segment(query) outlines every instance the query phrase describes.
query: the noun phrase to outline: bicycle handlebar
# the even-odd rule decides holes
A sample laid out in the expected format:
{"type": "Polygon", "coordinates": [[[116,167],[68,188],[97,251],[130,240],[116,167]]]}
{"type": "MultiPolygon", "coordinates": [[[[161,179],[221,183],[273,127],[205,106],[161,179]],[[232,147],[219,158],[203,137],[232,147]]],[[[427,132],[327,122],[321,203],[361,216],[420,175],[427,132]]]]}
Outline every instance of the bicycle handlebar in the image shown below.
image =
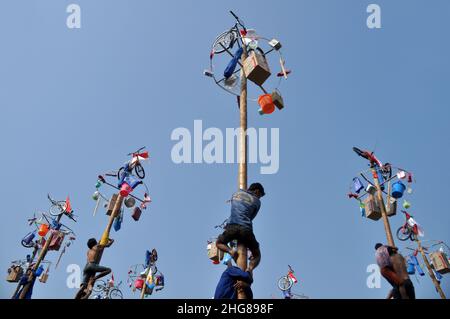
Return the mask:
{"type": "Polygon", "coordinates": [[[238,24],[242,27],[245,32],[246,30],[246,29],[243,22],[242,21],[234,12],[230,10],[230,14],[236,19],[238,24]]]}

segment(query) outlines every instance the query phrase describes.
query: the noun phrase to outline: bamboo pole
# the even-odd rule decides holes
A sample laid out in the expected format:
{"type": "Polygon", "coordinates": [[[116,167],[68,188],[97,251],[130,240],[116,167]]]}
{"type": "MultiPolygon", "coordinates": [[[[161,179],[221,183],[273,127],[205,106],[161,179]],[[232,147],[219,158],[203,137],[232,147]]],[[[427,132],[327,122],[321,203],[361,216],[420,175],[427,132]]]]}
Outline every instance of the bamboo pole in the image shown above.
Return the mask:
{"type": "MultiPolygon", "coordinates": [[[[240,110],[240,153],[239,170],[238,174],[239,178],[239,188],[246,190],[247,188],[247,135],[246,137],[247,129],[247,80],[246,75],[242,67],[241,78],[240,110]]],[[[247,268],[247,247],[240,243],[239,242],[237,247],[238,253],[238,257],[236,262],[239,268],[245,271],[247,268]]],[[[244,290],[240,288],[237,292],[238,299],[245,299],[247,298],[244,290]]],[[[245,43],[243,43],[243,52],[241,58],[243,62],[247,57],[247,49],[245,43]]]]}
{"type": "Polygon", "coordinates": [[[376,186],[377,192],[377,197],[380,208],[384,226],[387,239],[388,245],[392,247],[395,247],[395,245],[387,214],[383,198],[382,193],[381,187],[379,181],[378,174],[373,164],[371,164],[371,168],[374,181],[374,185],[376,186]]]}
{"type": "MultiPolygon", "coordinates": [[[[50,232],[49,238],[46,241],[41,251],[29,277],[29,281],[28,283],[24,285],[23,289],[19,297],[19,299],[24,299],[30,288],[34,280],[35,276],[35,271],[39,268],[40,264],[45,257],[48,251],[48,248],[52,240],[54,232],[50,232]]],[[[57,223],[59,223],[63,214],[62,212],[57,218],[57,223]]]]}
{"type": "Polygon", "coordinates": [[[431,278],[433,283],[437,290],[439,294],[442,299],[446,299],[446,297],[440,285],[440,284],[436,278],[429,262],[422,247],[421,242],[417,237],[416,241],[418,246],[419,253],[420,252],[424,262],[428,270],[428,272],[431,278]]]}

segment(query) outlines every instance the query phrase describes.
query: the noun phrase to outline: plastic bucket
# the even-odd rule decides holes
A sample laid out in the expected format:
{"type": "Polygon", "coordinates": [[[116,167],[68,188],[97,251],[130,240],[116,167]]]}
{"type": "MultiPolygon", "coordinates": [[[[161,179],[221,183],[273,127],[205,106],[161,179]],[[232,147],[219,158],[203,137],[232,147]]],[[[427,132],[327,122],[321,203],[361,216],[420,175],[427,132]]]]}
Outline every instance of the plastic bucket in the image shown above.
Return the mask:
{"type": "Polygon", "coordinates": [[[129,197],[125,199],[124,203],[127,208],[131,208],[135,206],[135,199],[133,197],[129,197]]]}
{"type": "Polygon", "coordinates": [[[406,187],[403,183],[399,181],[399,182],[394,183],[392,186],[392,197],[398,199],[402,197],[404,192],[406,188],[406,187]]]}
{"type": "Polygon", "coordinates": [[[35,236],[35,232],[32,232],[30,233],[23,238],[24,243],[26,243],[28,245],[32,242],[35,236]]]}
{"type": "Polygon", "coordinates": [[[43,237],[48,233],[49,229],[49,225],[47,224],[41,224],[39,228],[38,235],[42,237],[43,237]]]}
{"type": "Polygon", "coordinates": [[[127,197],[130,193],[132,190],[131,186],[128,184],[124,182],[121,187],[120,190],[120,195],[123,197],[127,197]]]}
{"type": "Polygon", "coordinates": [[[135,288],[140,290],[142,289],[144,284],[144,280],[142,279],[136,279],[134,283],[135,288]]]}
{"type": "Polygon", "coordinates": [[[272,114],[270,113],[274,112],[275,108],[271,94],[262,94],[258,99],[258,104],[260,105],[261,109],[264,114],[272,114]]]}

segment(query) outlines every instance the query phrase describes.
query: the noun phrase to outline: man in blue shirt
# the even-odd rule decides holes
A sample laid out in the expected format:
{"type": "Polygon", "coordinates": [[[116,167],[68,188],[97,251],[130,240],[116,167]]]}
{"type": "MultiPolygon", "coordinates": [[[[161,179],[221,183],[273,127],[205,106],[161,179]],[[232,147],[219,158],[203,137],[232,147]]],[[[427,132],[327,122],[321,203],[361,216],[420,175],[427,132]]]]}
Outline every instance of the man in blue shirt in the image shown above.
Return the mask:
{"type": "Polygon", "coordinates": [[[233,240],[237,240],[251,250],[252,257],[246,271],[252,275],[253,270],[258,266],[261,256],[259,245],[253,233],[252,221],[256,217],[261,205],[260,198],[264,196],[265,194],[263,186],[259,183],[252,183],[247,191],[241,190],[233,194],[231,201],[231,214],[225,227],[225,231],[217,238],[216,244],[217,248],[231,255],[235,260],[237,257],[237,251],[229,247],[228,243],[233,240]]]}
{"type": "Polygon", "coordinates": [[[249,272],[242,271],[239,267],[233,266],[229,266],[223,273],[216,288],[214,299],[237,299],[237,290],[242,288],[245,292],[247,299],[253,299],[253,295],[250,286],[252,282],[252,277],[249,272]]]}

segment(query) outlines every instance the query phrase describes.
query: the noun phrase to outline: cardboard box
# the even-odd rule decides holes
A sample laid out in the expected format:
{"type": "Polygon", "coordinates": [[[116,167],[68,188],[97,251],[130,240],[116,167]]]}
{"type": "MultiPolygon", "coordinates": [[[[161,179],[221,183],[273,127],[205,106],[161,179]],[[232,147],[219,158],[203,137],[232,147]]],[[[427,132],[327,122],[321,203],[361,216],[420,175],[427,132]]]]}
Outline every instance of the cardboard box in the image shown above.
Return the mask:
{"type": "Polygon", "coordinates": [[[219,262],[223,259],[224,255],[224,253],[220,250],[217,247],[215,243],[215,242],[208,244],[208,258],[214,262],[219,262]]]}
{"type": "Polygon", "coordinates": [[[17,265],[18,266],[13,266],[8,269],[8,275],[6,280],[9,282],[19,282],[24,272],[23,268],[22,267],[17,265]]]}
{"type": "Polygon", "coordinates": [[[441,274],[445,274],[450,272],[450,264],[448,259],[445,253],[439,252],[434,252],[430,254],[430,259],[433,265],[433,267],[437,272],[441,274]]]}
{"type": "Polygon", "coordinates": [[[386,206],[386,210],[387,216],[391,217],[392,216],[396,215],[397,209],[397,200],[394,198],[392,197],[391,196],[387,202],[386,206]]]}
{"type": "Polygon", "coordinates": [[[42,283],[46,283],[48,279],[48,275],[49,276],[47,272],[43,273],[39,278],[39,281],[42,283]]]}
{"type": "Polygon", "coordinates": [[[273,102],[278,109],[280,110],[284,108],[284,102],[282,97],[279,93],[278,91],[275,91],[271,93],[271,95],[273,102]]]}
{"type": "Polygon", "coordinates": [[[243,70],[248,80],[249,80],[260,86],[269,78],[271,74],[269,67],[265,58],[262,54],[258,53],[255,51],[251,51],[246,59],[243,64],[243,70]]]}
{"type": "Polygon", "coordinates": [[[118,197],[118,194],[113,194],[110,200],[108,205],[106,214],[109,216],[112,214],[114,207],[118,197]]]}
{"type": "Polygon", "coordinates": [[[380,208],[374,196],[369,194],[367,199],[365,200],[364,201],[365,207],[366,217],[373,220],[378,220],[382,217],[380,208]]]}

